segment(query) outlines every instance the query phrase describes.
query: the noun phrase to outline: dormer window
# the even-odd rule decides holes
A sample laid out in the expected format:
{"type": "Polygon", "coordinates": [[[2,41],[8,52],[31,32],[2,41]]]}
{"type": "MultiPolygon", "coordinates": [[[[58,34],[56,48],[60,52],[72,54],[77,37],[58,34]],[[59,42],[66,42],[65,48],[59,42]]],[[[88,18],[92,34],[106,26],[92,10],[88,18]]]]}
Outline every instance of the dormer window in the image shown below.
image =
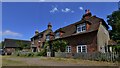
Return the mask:
{"type": "Polygon", "coordinates": [[[48,34],[46,37],[47,42],[48,41],[50,40],[50,36],[48,34]]]}
{"type": "Polygon", "coordinates": [[[55,35],[55,39],[60,38],[60,32],[57,32],[55,35]]]}
{"type": "Polygon", "coordinates": [[[81,32],[86,31],[86,24],[85,23],[77,25],[77,33],[81,32]]]}

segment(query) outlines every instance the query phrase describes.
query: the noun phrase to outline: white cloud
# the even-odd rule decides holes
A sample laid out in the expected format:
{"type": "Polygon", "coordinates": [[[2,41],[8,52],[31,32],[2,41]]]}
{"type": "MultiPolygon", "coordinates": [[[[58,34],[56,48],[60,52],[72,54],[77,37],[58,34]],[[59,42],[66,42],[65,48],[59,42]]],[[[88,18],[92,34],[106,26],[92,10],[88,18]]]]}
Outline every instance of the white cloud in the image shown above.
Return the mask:
{"type": "Polygon", "coordinates": [[[83,10],[83,7],[79,7],[80,10],[83,10]]]}
{"type": "Polygon", "coordinates": [[[53,6],[51,6],[55,8],[51,8],[53,9],[48,12],[53,13],[60,11],[58,12],[64,12],[65,13],[69,12],[74,13],[74,10],[72,10],[69,8],[58,9],[57,7],[53,6]]]}
{"type": "Polygon", "coordinates": [[[65,12],[70,12],[72,10],[68,8],[64,8],[66,9],[63,9],[60,11],[65,12]]]}
{"type": "Polygon", "coordinates": [[[0,32],[0,36],[20,36],[18,37],[22,36],[22,34],[15,32],[8,30],[7,30],[3,32],[1,30],[0,32]]]}
{"type": "Polygon", "coordinates": [[[74,13],[74,11],[69,8],[64,8],[66,9],[61,9],[61,11],[66,13],[69,12],[74,13]]]}
{"type": "Polygon", "coordinates": [[[50,13],[53,13],[59,11],[57,7],[54,7],[51,11],[50,9],[50,13]]]}

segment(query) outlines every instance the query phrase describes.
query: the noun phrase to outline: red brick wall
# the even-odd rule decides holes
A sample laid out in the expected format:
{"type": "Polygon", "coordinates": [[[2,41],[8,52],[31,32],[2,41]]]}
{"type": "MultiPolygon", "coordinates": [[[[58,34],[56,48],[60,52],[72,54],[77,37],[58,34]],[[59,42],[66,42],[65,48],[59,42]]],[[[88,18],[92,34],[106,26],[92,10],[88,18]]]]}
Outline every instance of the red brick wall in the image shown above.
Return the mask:
{"type": "Polygon", "coordinates": [[[86,31],[88,31],[90,27],[90,26],[87,22],[86,27],[86,31]]]}
{"type": "Polygon", "coordinates": [[[77,52],[76,48],[77,50],[76,46],[79,45],[87,45],[87,52],[93,52],[97,51],[97,42],[96,44],[97,40],[97,31],[94,31],[94,32],[83,34],[81,34],[79,35],[66,38],[63,39],[67,41],[68,41],[69,45],[72,46],[72,51],[73,53],[77,52]]]}
{"type": "Polygon", "coordinates": [[[9,53],[13,53],[15,50],[15,48],[5,48],[5,52],[9,53]]]}

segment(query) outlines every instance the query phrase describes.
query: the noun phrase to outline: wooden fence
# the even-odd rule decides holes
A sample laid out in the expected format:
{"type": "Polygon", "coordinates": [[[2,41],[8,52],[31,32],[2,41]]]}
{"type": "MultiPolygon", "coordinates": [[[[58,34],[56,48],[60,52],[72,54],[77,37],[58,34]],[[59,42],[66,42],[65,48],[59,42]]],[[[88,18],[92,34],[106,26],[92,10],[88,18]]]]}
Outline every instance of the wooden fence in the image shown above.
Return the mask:
{"type": "Polygon", "coordinates": [[[78,58],[86,60],[90,60],[103,61],[113,61],[113,62],[118,60],[119,55],[116,53],[108,53],[110,52],[106,53],[102,53],[98,52],[92,53],[72,53],[60,52],[56,52],[55,55],[55,57],[68,58],[74,58],[74,59],[78,58]]]}

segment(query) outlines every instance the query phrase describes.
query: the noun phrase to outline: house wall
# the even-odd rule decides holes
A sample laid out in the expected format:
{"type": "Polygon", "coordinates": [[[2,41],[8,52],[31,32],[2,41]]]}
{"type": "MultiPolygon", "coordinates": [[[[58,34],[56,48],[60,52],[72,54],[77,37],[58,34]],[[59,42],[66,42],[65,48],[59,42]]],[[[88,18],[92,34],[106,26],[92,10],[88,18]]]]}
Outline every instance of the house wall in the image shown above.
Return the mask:
{"type": "Polygon", "coordinates": [[[14,52],[15,52],[15,48],[5,48],[5,52],[11,54],[14,52]]]}
{"type": "MultiPolygon", "coordinates": [[[[47,30],[42,34],[44,35],[40,38],[36,37],[38,38],[34,38],[34,41],[31,41],[35,43],[33,44],[37,47],[37,51],[40,52],[42,49],[43,42],[47,41],[46,40],[46,35],[51,32],[53,32],[51,30],[47,30]],[[39,41],[41,42],[38,42],[39,41]]],[[[54,38],[52,37],[54,36],[50,36],[50,39],[54,38]]]]}
{"type": "Polygon", "coordinates": [[[105,53],[105,46],[109,45],[108,44],[108,40],[110,40],[109,33],[106,29],[102,24],[103,23],[101,23],[98,30],[97,37],[98,50],[103,53],[105,53]]]}
{"type": "Polygon", "coordinates": [[[72,47],[72,53],[76,53],[77,51],[77,46],[80,45],[87,45],[87,52],[90,52],[88,53],[97,51],[97,31],[93,31],[93,32],[82,34],[78,35],[65,38],[64,39],[70,44],[68,45],[72,47]]]}
{"type": "Polygon", "coordinates": [[[90,27],[90,26],[87,22],[86,27],[86,31],[88,31],[90,27]]]}

